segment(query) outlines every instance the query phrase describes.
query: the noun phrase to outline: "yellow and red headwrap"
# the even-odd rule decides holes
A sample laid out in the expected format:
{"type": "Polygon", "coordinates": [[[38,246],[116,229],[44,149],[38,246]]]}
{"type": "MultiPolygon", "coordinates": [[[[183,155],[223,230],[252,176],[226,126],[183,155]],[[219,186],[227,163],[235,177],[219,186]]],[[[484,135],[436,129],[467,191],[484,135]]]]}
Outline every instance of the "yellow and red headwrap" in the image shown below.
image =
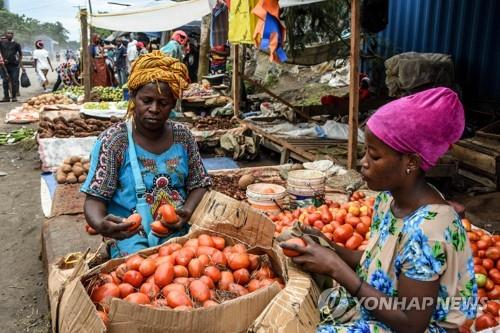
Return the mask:
{"type": "MultiPolygon", "coordinates": [[[[128,81],[128,88],[131,92],[135,92],[141,87],[149,83],[156,83],[163,82],[167,83],[175,99],[180,98],[183,90],[187,88],[189,79],[188,71],[186,66],[176,58],[169,57],[157,50],[150,53],[139,56],[133,63],[128,81]]],[[[130,117],[136,105],[130,99],[128,110],[128,117],[130,117]]]]}

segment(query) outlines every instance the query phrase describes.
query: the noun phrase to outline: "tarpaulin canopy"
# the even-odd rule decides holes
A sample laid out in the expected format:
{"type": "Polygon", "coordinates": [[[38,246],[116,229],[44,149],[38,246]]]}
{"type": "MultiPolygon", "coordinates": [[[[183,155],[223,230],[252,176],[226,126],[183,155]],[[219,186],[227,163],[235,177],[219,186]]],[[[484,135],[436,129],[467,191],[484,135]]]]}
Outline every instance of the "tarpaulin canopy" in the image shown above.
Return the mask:
{"type": "Polygon", "coordinates": [[[142,32],[152,32],[173,30],[174,29],[201,18],[205,15],[210,13],[210,9],[207,0],[191,0],[180,2],[170,2],[152,7],[145,7],[104,14],[94,14],[90,15],[89,24],[96,27],[117,31],[142,32]]]}
{"type": "MultiPolygon", "coordinates": [[[[92,13],[89,17],[89,24],[93,26],[115,31],[142,32],[152,32],[173,30],[191,22],[200,19],[211,12],[208,0],[191,0],[179,2],[169,1],[160,5],[129,9],[113,13],[97,14],[92,13]]],[[[281,8],[315,3],[326,0],[280,0],[279,3],[281,8]]]]}

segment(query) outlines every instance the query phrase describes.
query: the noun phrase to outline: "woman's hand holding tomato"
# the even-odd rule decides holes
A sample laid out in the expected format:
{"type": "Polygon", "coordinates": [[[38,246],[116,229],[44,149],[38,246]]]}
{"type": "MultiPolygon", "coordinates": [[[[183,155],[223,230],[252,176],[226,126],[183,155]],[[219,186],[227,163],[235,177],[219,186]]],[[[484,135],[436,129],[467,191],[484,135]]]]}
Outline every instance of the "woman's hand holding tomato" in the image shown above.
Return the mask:
{"type": "Polygon", "coordinates": [[[127,221],[127,219],[110,214],[104,217],[99,224],[95,226],[95,230],[100,234],[105,237],[112,238],[118,240],[129,238],[138,232],[139,228],[133,228],[135,223],[132,221],[127,221]]]}
{"type": "Polygon", "coordinates": [[[299,265],[306,271],[318,274],[329,276],[335,279],[337,279],[342,272],[350,268],[340,257],[336,252],[328,248],[322,246],[317,243],[308,235],[304,235],[302,238],[306,243],[306,247],[295,244],[286,243],[284,242],[279,245],[283,248],[294,251],[299,253],[299,255],[292,258],[292,260],[295,264],[299,265]]]}

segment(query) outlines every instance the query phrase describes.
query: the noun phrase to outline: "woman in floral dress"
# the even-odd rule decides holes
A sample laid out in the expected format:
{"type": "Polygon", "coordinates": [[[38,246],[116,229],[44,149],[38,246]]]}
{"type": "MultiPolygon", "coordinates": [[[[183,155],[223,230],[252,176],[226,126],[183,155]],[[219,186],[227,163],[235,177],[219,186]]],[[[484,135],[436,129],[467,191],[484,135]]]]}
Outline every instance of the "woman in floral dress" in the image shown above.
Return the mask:
{"type": "MultiPolygon", "coordinates": [[[[306,235],[307,246],[303,247],[281,243],[282,247],[295,250],[301,253],[292,260],[306,271],[331,277],[336,281],[334,287],[323,292],[319,302],[321,323],[316,331],[321,333],[340,332],[356,333],[367,332],[455,332],[468,319],[475,318],[477,302],[477,286],[475,282],[472,255],[460,218],[437,190],[426,182],[424,175],[461,135],[464,128],[464,110],[455,93],[447,88],[435,88],[400,99],[385,105],[374,114],[367,123],[365,144],[366,152],[361,165],[361,172],[370,189],[382,192],[376,197],[369,243],[365,251],[352,251],[334,244],[330,244],[335,251],[319,245],[306,235]]],[[[315,233],[309,229],[305,229],[305,233],[315,233]]]]}
{"type": "Polygon", "coordinates": [[[167,57],[157,50],[152,53],[140,56],[133,64],[128,82],[131,97],[126,121],[118,123],[109,128],[100,135],[91,154],[90,169],[86,180],[81,189],[87,195],[84,210],[87,221],[97,232],[107,238],[116,240],[109,248],[111,257],[121,257],[160,244],[173,237],[185,235],[189,228],[188,220],[212,182],[205,169],[196,143],[188,128],[168,120],[170,113],[181,93],[187,86],[187,70],[184,64],[173,58],[167,57]],[[172,233],[164,236],[155,234],[151,227],[152,222],[160,219],[160,207],[165,204],[173,205],[177,210],[179,222],[168,227],[172,233]],[[142,216],[142,226],[137,230],[129,231],[131,223],[123,221],[136,210],[142,216]]]}

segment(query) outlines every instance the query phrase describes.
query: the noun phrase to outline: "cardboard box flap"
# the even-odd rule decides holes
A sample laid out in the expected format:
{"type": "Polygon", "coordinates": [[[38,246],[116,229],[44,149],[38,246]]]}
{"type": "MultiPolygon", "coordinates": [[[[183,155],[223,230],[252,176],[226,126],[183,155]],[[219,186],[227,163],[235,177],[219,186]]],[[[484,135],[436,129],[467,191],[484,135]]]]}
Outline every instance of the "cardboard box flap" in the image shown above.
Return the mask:
{"type": "Polygon", "coordinates": [[[85,289],[78,278],[68,284],[62,296],[59,306],[59,333],[68,333],[72,332],[87,333],[93,333],[106,332],[106,329],[103,323],[97,315],[97,311],[85,289]]]}
{"type": "Polygon", "coordinates": [[[269,333],[267,332],[292,333],[315,332],[320,319],[317,307],[317,301],[319,297],[319,290],[309,274],[302,271],[289,263],[287,267],[288,281],[285,288],[279,293],[259,316],[248,330],[250,332],[269,333]]]}
{"type": "Polygon", "coordinates": [[[217,229],[223,233],[237,235],[239,241],[243,242],[250,247],[258,245],[265,247],[272,247],[273,241],[273,236],[275,227],[271,220],[264,214],[252,208],[247,204],[236,200],[218,192],[210,191],[204,197],[193,214],[191,220],[192,228],[199,229],[212,229],[216,225],[222,224],[226,226],[217,229]]]}
{"type": "Polygon", "coordinates": [[[119,299],[113,299],[111,305],[109,333],[115,333],[129,332],[134,333],[162,333],[166,332],[179,333],[191,332],[218,333],[230,333],[246,331],[248,327],[269,303],[269,301],[281,290],[276,283],[267,288],[262,289],[248,295],[224,303],[218,306],[204,309],[195,309],[187,311],[164,310],[135,305],[119,299]]]}

